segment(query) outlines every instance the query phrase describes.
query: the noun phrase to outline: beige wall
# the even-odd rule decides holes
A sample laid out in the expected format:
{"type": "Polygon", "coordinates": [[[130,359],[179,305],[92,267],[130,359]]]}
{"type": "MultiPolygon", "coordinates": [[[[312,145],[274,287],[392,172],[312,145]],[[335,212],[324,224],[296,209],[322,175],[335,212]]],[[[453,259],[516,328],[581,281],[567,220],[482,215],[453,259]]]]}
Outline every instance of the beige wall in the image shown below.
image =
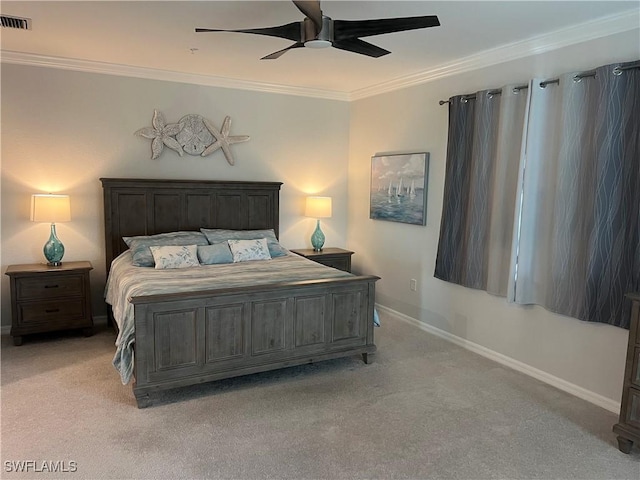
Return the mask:
{"type": "MultiPolygon", "coordinates": [[[[344,247],[346,243],[349,106],[346,102],[236,90],[15,65],[3,64],[1,74],[2,111],[1,266],[3,274],[9,264],[43,262],[42,248],[49,235],[49,225],[30,223],[28,213],[31,193],[60,192],[71,195],[72,222],[57,225],[58,235],[67,249],[64,260],[90,260],[95,268],[91,276],[95,314],[105,314],[103,293],[105,272],[101,177],[260,180],[284,182],[281,194],[281,242],[289,248],[310,246],[309,239],[315,225],[314,221],[303,216],[305,193],[321,193],[334,197],[334,215],[322,222],[328,245],[344,247]],[[161,110],[168,122],[176,122],[184,115],[192,113],[203,115],[219,127],[227,114],[232,118],[231,133],[251,135],[251,141],[231,146],[237,165],[229,166],[220,150],[207,158],[185,155],[181,157],[167,148],[157,160],[150,160],[150,141],[132,134],[139,128],[150,125],[154,108],[161,110]]],[[[10,325],[10,299],[7,276],[2,274],[2,325],[10,325]]]]}
{"type": "Polygon", "coordinates": [[[513,305],[498,297],[438,280],[433,277],[441,216],[447,141],[448,106],[439,106],[438,101],[454,95],[515,83],[525,83],[533,76],[547,77],[573,70],[586,69],[621,60],[635,60],[640,58],[638,42],[639,34],[637,30],[544,54],[430,82],[426,84],[352,102],[350,136],[348,247],[356,251],[354,269],[382,276],[377,285],[377,299],[382,304],[420,321],[511,358],[616,402],[620,401],[625,354],[628,331],[606,325],[595,325],[550,313],[540,307],[513,305]],[[371,156],[378,153],[427,151],[431,153],[428,192],[427,226],[417,226],[370,220],[368,193],[371,156]],[[418,292],[409,289],[410,279],[418,279],[418,292]]]}
{"type": "MultiPolygon", "coordinates": [[[[2,95],[1,272],[10,264],[43,261],[41,250],[50,227],[28,222],[29,195],[36,192],[59,191],[72,195],[72,222],[58,226],[58,232],[67,249],[66,260],[86,259],[93,262],[92,284],[96,314],[103,314],[104,254],[100,177],[193,178],[284,181],[281,199],[281,241],[290,248],[307,246],[314,222],[302,216],[305,193],[321,193],[334,196],[334,217],[322,222],[328,244],[354,249],[354,270],[382,276],[377,288],[379,302],[406,315],[528,365],[614,402],[619,402],[628,331],[604,325],[594,325],[549,313],[542,308],[510,305],[503,299],[433,279],[442,203],[447,134],[448,109],[437,102],[452,95],[524,81],[535,75],[546,76],[639,57],[637,31],[631,32],[361,100],[352,103],[21,66],[2,64],[2,95]],[[426,228],[368,219],[370,160],[372,154],[428,150],[431,154],[426,228]],[[220,125],[225,115],[232,116],[232,134],[250,134],[251,141],[232,147],[237,164],[231,168],[219,152],[208,158],[184,156],[166,150],[158,160],[151,161],[149,141],[132,135],[138,128],[150,125],[154,107],[162,111],[172,123],[187,113],[198,113],[220,125]],[[418,292],[409,291],[409,279],[418,279],[418,292]]],[[[8,282],[2,274],[2,325],[10,324],[8,282]]]]}

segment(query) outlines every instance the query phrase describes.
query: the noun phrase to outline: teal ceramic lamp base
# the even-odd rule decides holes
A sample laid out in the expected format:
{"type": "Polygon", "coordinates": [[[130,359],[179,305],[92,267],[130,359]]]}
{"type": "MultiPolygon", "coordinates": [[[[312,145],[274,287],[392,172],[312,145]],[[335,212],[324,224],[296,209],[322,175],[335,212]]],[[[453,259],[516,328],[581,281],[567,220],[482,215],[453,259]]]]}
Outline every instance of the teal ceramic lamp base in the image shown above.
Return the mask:
{"type": "Polygon", "coordinates": [[[325,236],[320,227],[320,220],[317,220],[316,228],[311,237],[311,241],[314,251],[321,251],[325,241],[325,236]]]}
{"type": "Polygon", "coordinates": [[[45,244],[43,249],[44,255],[48,262],[47,264],[50,266],[60,266],[65,250],[63,245],[58,238],[56,234],[55,224],[51,223],[51,232],[50,236],[48,240],[45,244]]]}

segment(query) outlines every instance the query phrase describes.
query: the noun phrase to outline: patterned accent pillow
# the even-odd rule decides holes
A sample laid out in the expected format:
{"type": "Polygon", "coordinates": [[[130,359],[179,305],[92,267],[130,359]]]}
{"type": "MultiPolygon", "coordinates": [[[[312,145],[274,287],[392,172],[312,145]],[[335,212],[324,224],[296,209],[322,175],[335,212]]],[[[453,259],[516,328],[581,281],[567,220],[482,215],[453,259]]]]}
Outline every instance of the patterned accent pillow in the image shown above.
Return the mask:
{"type": "Polygon", "coordinates": [[[243,240],[231,239],[227,241],[232,254],[234,263],[257,260],[264,260],[271,259],[266,239],[264,238],[259,239],[243,240]]]}
{"type": "Polygon", "coordinates": [[[218,264],[226,264],[233,263],[233,257],[227,242],[212,245],[198,246],[197,251],[198,258],[201,264],[205,265],[218,264]]]}
{"type": "Polygon", "coordinates": [[[194,267],[199,267],[200,265],[197,255],[197,245],[188,245],[186,246],[153,246],[149,247],[155,262],[155,269],[172,269],[194,267]]]}
{"type": "Polygon", "coordinates": [[[205,235],[210,245],[211,244],[226,243],[231,239],[246,240],[266,238],[271,258],[287,255],[289,251],[280,245],[276,237],[273,229],[255,230],[239,230],[217,229],[212,229],[200,228],[201,232],[205,235]]]}
{"type": "Polygon", "coordinates": [[[193,245],[209,245],[206,237],[202,232],[190,231],[179,231],[148,236],[123,237],[124,241],[130,249],[132,253],[132,265],[145,267],[154,266],[154,260],[149,246],[170,246],[193,245]]]}

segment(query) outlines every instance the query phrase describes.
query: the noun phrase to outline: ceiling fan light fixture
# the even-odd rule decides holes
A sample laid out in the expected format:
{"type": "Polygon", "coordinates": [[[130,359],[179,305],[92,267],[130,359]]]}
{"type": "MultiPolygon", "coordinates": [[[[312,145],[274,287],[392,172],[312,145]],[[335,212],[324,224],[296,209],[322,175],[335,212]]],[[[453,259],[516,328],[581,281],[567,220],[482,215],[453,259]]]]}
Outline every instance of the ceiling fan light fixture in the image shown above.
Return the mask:
{"type": "Polygon", "coordinates": [[[327,40],[318,39],[314,39],[305,42],[304,45],[306,47],[318,49],[327,48],[332,46],[332,42],[327,40]]]}

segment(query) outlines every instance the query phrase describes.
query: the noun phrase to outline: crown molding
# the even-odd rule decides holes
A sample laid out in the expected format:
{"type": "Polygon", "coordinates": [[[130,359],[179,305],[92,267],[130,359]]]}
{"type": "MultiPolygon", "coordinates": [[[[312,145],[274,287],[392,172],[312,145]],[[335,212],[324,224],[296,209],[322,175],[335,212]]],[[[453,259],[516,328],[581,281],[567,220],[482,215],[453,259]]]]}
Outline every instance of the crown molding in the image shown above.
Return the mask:
{"type": "Polygon", "coordinates": [[[193,74],[157,69],[34,54],[0,50],[0,62],[4,63],[53,68],[86,72],[200,85],[317,98],[347,102],[422,84],[435,80],[546,52],[579,43],[640,28],[640,9],[633,9],[624,12],[583,23],[535,37],[494,48],[422,71],[386,82],[348,92],[335,91],[267,83],[214,76],[193,74]]]}
{"type": "Polygon", "coordinates": [[[0,49],[0,62],[5,63],[85,72],[166,81],[217,87],[256,91],[261,92],[310,97],[342,101],[349,101],[349,93],[343,92],[283,85],[235,79],[215,76],[192,74],[165,70],[131,66],[101,62],[74,59],[10,51],[0,49]]]}
{"type": "Polygon", "coordinates": [[[348,97],[352,101],[421,84],[442,78],[491,66],[505,62],[539,54],[575,44],[640,28],[640,9],[633,9],[621,13],[597,19],[545,34],[480,52],[424,71],[365,88],[352,91],[348,97]]]}

